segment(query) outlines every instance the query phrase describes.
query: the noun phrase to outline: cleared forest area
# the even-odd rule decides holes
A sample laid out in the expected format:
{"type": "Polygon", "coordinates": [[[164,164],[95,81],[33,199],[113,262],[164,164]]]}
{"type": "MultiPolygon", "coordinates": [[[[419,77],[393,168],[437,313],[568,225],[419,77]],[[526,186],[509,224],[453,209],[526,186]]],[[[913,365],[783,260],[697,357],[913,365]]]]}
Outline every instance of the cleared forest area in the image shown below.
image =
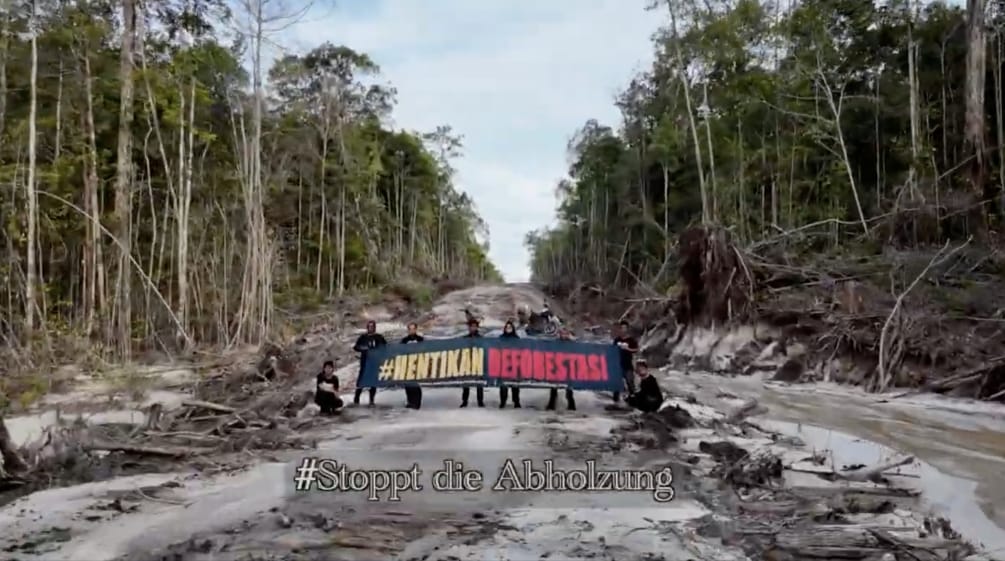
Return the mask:
{"type": "Polygon", "coordinates": [[[388,126],[396,95],[372,58],[347,46],[323,44],[304,54],[282,56],[270,65],[264,53],[274,49],[279,33],[303,16],[305,7],[275,0],[146,2],[131,0],[73,3],[33,0],[9,3],[0,15],[0,184],[0,263],[4,289],[0,295],[0,392],[11,402],[47,391],[50,382],[34,374],[69,359],[85,367],[136,358],[146,353],[171,356],[201,348],[256,344],[275,336],[303,314],[340,308],[389,290],[420,305],[433,301],[436,281],[450,275],[452,285],[500,278],[487,256],[486,229],[468,196],[453,187],[451,160],[461,152],[461,139],[446,126],[422,134],[392,129],[388,126]]]}
{"type": "Polygon", "coordinates": [[[847,0],[786,3],[740,0],[721,2],[654,2],[649,8],[668,23],[654,38],[655,63],[631,82],[617,101],[624,119],[616,129],[591,120],[572,138],[570,178],[560,185],[559,226],[527,234],[536,282],[596,309],[597,302],[614,302],[618,315],[628,308],[648,321],[700,325],[768,321],[816,351],[815,364],[849,354],[867,365],[848,379],[879,391],[894,386],[920,386],[993,400],[1005,399],[1002,323],[1005,266],[998,231],[1005,215],[1005,90],[1003,78],[1005,16],[999,3],[971,0],[963,7],[941,2],[847,0]]]}

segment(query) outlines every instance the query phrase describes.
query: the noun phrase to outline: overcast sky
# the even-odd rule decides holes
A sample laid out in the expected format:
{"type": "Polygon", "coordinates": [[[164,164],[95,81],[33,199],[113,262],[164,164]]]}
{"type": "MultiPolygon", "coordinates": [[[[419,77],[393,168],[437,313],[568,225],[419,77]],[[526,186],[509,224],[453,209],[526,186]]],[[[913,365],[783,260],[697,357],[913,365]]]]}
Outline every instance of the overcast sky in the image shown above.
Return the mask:
{"type": "Polygon", "coordinates": [[[445,123],[464,136],[464,156],[456,162],[458,187],[470,194],[490,229],[490,256],[509,282],[529,280],[528,254],[523,245],[524,233],[553,223],[555,206],[554,186],[567,170],[567,140],[589,118],[616,126],[619,119],[613,98],[637,70],[648,66],[651,56],[650,36],[661,23],[659,13],[644,11],[645,0],[340,0],[333,6],[316,7],[304,21],[287,31],[281,42],[291,50],[303,51],[328,40],[369,54],[381,66],[384,77],[398,89],[398,105],[394,113],[395,127],[428,132],[445,123]]]}

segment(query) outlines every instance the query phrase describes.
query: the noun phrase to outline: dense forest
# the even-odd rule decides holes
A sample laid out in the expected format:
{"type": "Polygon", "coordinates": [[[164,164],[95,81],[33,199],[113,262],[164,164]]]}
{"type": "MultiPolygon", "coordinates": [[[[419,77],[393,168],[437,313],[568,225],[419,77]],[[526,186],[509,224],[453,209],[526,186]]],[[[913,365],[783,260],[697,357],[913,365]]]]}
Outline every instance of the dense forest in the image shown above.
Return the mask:
{"type": "Polygon", "coordinates": [[[500,278],[487,256],[487,232],[470,199],[452,185],[451,159],[459,154],[462,140],[447,126],[421,134],[394,130],[387,125],[396,95],[371,58],[346,46],[324,44],[305,54],[283,56],[270,65],[265,55],[302,13],[270,0],[191,0],[62,2],[35,0],[10,3],[0,16],[0,217],[2,346],[22,357],[73,339],[119,359],[140,348],[170,348],[261,341],[278,324],[277,315],[333,303],[350,294],[398,284],[414,298],[430,297],[422,282],[438,277],[472,280],[500,278]]]}
{"type": "Polygon", "coordinates": [[[634,78],[616,101],[624,120],[615,128],[590,120],[570,141],[570,177],[559,185],[559,226],[527,235],[535,280],[554,286],[576,282],[631,289],[639,284],[666,287],[674,282],[673,247],[677,234],[692,223],[720,224],[730,229],[734,239],[746,244],[796,230],[815,230],[817,251],[844,251],[853,246],[873,253],[885,246],[914,247],[972,236],[979,241],[994,231],[1005,203],[1005,129],[1003,125],[1005,41],[1000,3],[970,0],[964,8],[940,2],[847,0],[669,2],[660,0],[648,8],[667,23],[654,38],[655,58],[652,67],[634,78]]]}

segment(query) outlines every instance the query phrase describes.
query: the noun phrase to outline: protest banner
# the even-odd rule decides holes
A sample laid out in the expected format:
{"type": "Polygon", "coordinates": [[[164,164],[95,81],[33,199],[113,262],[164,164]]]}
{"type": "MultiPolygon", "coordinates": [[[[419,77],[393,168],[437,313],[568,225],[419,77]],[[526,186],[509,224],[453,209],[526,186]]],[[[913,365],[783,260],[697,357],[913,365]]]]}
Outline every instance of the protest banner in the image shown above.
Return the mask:
{"type": "Polygon", "coordinates": [[[393,344],[371,350],[360,386],[366,387],[404,386],[413,384],[421,386],[461,386],[466,385],[544,387],[569,387],[576,390],[603,391],[622,391],[623,375],[620,365],[618,348],[614,345],[551,340],[470,338],[442,339],[415,344],[393,344]]]}

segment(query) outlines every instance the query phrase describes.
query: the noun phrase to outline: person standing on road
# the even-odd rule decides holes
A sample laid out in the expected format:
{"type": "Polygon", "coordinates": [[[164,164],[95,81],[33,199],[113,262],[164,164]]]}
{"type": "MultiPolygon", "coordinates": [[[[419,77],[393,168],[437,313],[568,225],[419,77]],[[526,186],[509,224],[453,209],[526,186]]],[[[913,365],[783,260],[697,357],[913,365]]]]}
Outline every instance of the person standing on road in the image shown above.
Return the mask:
{"type": "MultiPolygon", "coordinates": [[[[503,383],[499,388],[500,403],[499,408],[504,409],[510,392],[512,390],[513,408],[521,408],[520,399],[520,386],[509,387],[503,383]]],[[[516,329],[512,320],[505,323],[503,332],[500,336],[501,339],[519,339],[516,329]]]]}
{"type": "MultiPolygon", "coordinates": [[[[479,330],[479,322],[475,319],[469,319],[468,324],[468,332],[463,338],[481,338],[482,336],[479,330]]],[[[470,394],[470,385],[464,385],[462,391],[462,401],[461,408],[467,408],[470,394]]],[[[476,397],[478,407],[484,407],[484,388],[481,384],[476,387],[476,397]]]]}
{"type": "MultiPolygon", "coordinates": [[[[418,384],[412,383],[405,386],[406,401],[407,401],[406,407],[418,410],[421,408],[422,392],[422,388],[418,384]]],[[[417,329],[417,324],[413,322],[408,324],[408,333],[401,341],[402,344],[414,344],[424,342],[424,337],[418,334],[417,329]]]]}
{"type": "MultiPolygon", "coordinates": [[[[356,387],[354,395],[354,405],[359,405],[363,388],[360,385],[362,381],[366,367],[368,354],[373,349],[387,345],[386,339],[380,334],[376,332],[376,322],[372,321],[368,321],[366,325],[366,332],[358,338],[353,348],[356,352],[360,353],[360,360],[359,373],[356,382],[356,387]]],[[[369,406],[373,408],[376,391],[376,387],[368,387],[369,406]]]]}
{"type": "Polygon", "coordinates": [[[320,408],[321,415],[334,415],[344,404],[337,394],[339,387],[339,381],[335,373],[334,361],[325,361],[322,372],[317,375],[317,381],[315,397],[315,402],[320,408]]]}
{"type": "MultiPolygon", "coordinates": [[[[575,412],[576,408],[573,391],[570,387],[566,386],[565,391],[565,397],[567,405],[567,410],[575,412]]],[[[556,408],[558,396],[558,388],[552,387],[550,391],[549,401],[546,410],[555,410],[556,408]]],[[[568,342],[574,340],[569,329],[563,327],[560,331],[559,336],[559,340],[568,342]]]]}
{"type": "MultiPolygon", "coordinates": [[[[624,381],[628,394],[635,394],[635,385],[633,365],[634,361],[634,355],[639,352],[639,345],[637,340],[630,335],[630,327],[628,321],[621,321],[616,328],[615,335],[613,342],[619,348],[620,362],[624,377],[624,381]]],[[[613,399],[616,403],[620,401],[621,392],[614,392],[613,399]]]]}

